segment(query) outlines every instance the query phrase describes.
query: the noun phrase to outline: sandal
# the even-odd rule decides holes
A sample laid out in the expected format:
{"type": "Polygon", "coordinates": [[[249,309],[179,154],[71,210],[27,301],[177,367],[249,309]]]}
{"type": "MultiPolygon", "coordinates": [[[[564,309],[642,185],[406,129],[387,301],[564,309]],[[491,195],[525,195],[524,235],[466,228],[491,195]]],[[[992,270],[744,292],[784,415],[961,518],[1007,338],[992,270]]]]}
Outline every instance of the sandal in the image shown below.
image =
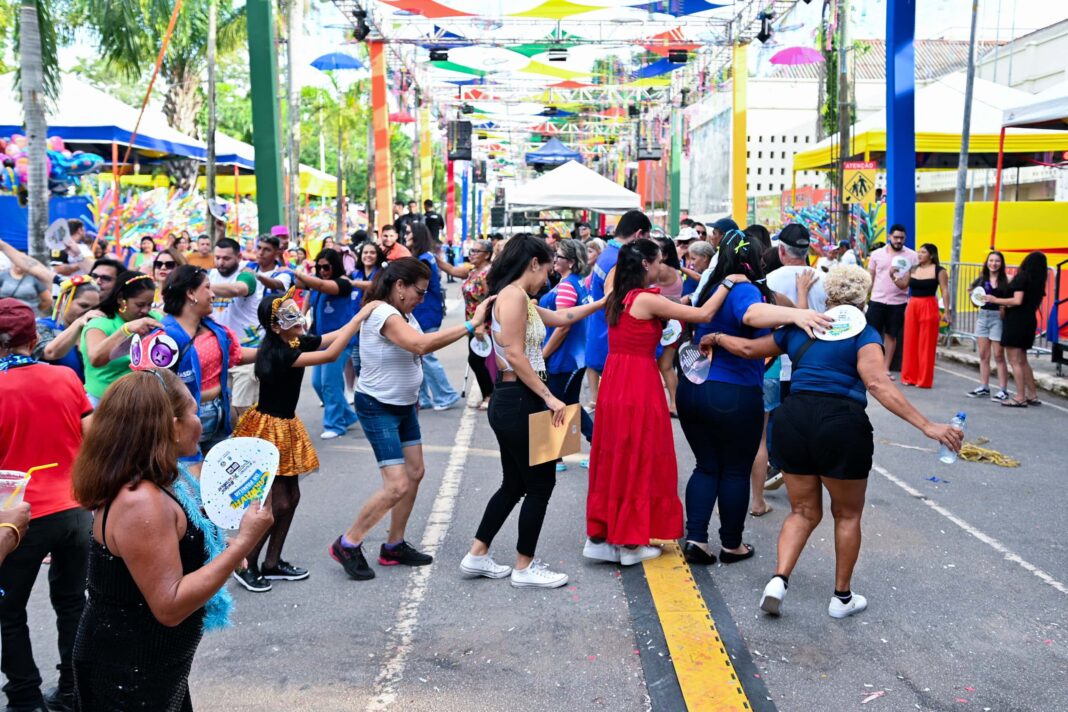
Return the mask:
{"type": "Polygon", "coordinates": [[[1030,406],[1041,406],[1042,402],[1037,398],[1027,399],[1026,404],[1030,406]]]}
{"type": "Polygon", "coordinates": [[[720,561],[724,564],[736,563],[750,558],[754,556],[755,552],[754,548],[751,545],[742,543],[747,550],[747,552],[743,554],[738,554],[726,551],[722,549],[719,556],[720,561]]]}
{"type": "Polygon", "coordinates": [[[1028,402],[1013,399],[1001,403],[1001,407],[1018,408],[1028,408],[1028,402]]]}
{"type": "Polygon", "coordinates": [[[758,512],[755,510],[750,510],[749,514],[754,517],[761,517],[775,510],[769,505],[767,505],[763,512],[758,512]]]}

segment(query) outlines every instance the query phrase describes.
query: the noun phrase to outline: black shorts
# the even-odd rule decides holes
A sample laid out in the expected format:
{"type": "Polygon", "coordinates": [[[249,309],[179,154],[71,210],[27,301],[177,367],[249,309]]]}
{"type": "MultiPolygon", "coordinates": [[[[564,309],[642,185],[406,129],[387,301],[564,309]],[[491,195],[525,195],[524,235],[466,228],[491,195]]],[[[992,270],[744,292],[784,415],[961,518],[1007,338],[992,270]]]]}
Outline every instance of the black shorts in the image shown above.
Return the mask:
{"type": "Polygon", "coordinates": [[[872,427],[863,404],[847,397],[794,390],[773,415],[773,430],[771,459],[787,474],[810,475],[846,480],[866,480],[871,469],[874,448],[872,427]]]}
{"type": "Polygon", "coordinates": [[[880,335],[892,337],[896,339],[901,337],[904,325],[907,304],[889,305],[873,301],[869,303],[866,315],[867,323],[875,329],[880,335]]]}

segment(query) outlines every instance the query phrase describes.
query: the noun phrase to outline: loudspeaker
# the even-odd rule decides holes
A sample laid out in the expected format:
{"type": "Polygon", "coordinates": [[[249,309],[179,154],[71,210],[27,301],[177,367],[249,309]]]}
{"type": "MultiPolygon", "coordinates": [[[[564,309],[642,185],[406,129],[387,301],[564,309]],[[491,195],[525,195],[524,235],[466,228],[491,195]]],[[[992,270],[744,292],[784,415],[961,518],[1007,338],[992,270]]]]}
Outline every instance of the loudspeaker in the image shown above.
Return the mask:
{"type": "Polygon", "coordinates": [[[451,121],[448,123],[447,136],[448,160],[472,160],[472,123],[468,121],[451,121]]]}

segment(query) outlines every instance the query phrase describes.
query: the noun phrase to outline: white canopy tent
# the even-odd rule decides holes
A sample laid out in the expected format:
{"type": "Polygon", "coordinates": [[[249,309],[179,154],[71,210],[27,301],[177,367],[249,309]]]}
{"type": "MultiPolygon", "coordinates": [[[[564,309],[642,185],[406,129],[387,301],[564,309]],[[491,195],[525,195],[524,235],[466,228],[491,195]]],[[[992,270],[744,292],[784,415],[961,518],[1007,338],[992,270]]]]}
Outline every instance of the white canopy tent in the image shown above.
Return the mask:
{"type": "Polygon", "coordinates": [[[1053,130],[1068,130],[1068,82],[1063,82],[1035,95],[1026,103],[1005,110],[1002,123],[1003,127],[1020,127],[1053,130]]]}
{"type": "Polygon", "coordinates": [[[506,202],[509,211],[558,208],[563,209],[592,210],[604,213],[620,213],[641,207],[640,196],[574,161],[570,161],[525,184],[506,191],[506,202]]]}

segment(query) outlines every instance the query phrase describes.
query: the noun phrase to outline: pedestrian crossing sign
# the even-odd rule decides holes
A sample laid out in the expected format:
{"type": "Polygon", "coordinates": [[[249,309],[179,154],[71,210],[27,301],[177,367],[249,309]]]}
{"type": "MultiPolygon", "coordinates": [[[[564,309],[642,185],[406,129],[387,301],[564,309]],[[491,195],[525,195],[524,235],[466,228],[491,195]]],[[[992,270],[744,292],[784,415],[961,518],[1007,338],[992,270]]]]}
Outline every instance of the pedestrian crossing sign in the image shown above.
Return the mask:
{"type": "Polygon", "coordinates": [[[876,162],[855,161],[855,162],[843,162],[844,178],[843,202],[847,204],[856,204],[869,206],[874,202],[876,185],[875,175],[876,167],[876,162]]]}

